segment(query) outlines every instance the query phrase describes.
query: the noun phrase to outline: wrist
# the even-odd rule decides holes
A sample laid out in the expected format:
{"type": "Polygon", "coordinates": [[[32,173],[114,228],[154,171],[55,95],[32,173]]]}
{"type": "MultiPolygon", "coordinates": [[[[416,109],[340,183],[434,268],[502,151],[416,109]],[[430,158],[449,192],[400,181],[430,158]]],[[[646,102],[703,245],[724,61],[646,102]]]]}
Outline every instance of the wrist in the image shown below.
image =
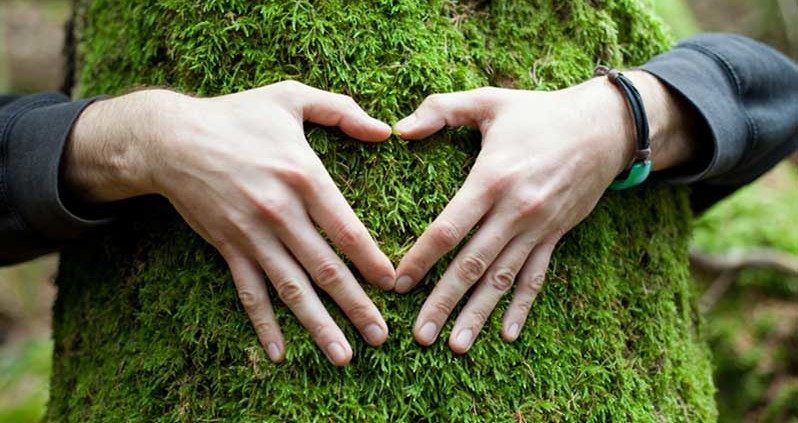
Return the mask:
{"type": "MultiPolygon", "coordinates": [[[[690,141],[696,124],[694,115],[686,112],[689,108],[653,75],[643,71],[632,70],[623,73],[635,86],[643,101],[649,125],[651,150],[652,171],[659,171],[681,166],[691,161],[696,155],[696,144],[690,141]]],[[[627,99],[618,86],[605,77],[592,79],[581,86],[587,95],[585,103],[591,110],[588,116],[595,116],[599,122],[590,122],[585,126],[592,130],[596,129],[599,138],[600,154],[615,177],[627,169],[634,159],[638,147],[637,130],[627,99]]]]}
{"type": "Polygon", "coordinates": [[[627,100],[618,87],[606,78],[594,78],[574,88],[578,92],[582,94],[576,103],[582,107],[580,115],[588,118],[579,125],[582,131],[587,131],[582,136],[588,141],[587,146],[592,150],[588,153],[592,157],[597,158],[602,170],[601,174],[607,185],[626,169],[634,158],[637,147],[637,135],[634,121],[629,110],[627,100]]]}
{"type": "Polygon", "coordinates": [[[689,107],[683,103],[682,99],[674,94],[656,77],[644,71],[634,70],[623,73],[635,84],[643,100],[647,113],[650,131],[652,171],[660,171],[682,166],[690,162],[696,155],[696,143],[690,141],[696,125],[695,118],[692,114],[688,113],[689,107]]]}
{"type": "Polygon", "coordinates": [[[62,163],[62,182],[75,199],[89,204],[111,202],[155,192],[153,169],[157,166],[164,137],[169,128],[161,113],[173,103],[177,94],[163,90],[146,90],[94,103],[83,112],[76,122],[66,146],[62,163]]]}

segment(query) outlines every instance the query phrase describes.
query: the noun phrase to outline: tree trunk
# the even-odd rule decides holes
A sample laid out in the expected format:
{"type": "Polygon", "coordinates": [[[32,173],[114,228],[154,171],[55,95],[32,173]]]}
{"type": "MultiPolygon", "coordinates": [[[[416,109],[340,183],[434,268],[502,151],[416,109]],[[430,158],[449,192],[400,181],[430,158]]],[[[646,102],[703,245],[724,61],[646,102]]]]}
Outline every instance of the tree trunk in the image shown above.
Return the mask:
{"type": "MultiPolygon", "coordinates": [[[[354,346],[354,361],[345,368],[332,367],[284,305],[275,305],[286,338],[287,362],[274,366],[266,358],[238,301],[230,275],[218,255],[186,226],[164,201],[152,200],[112,226],[63,251],[54,316],[55,352],[49,418],[61,421],[356,421],[708,421],[716,418],[709,355],[702,338],[688,274],[689,205],[684,191],[651,183],[644,188],[606,195],[589,219],[569,234],[557,249],[548,278],[519,340],[511,345],[499,339],[501,312],[493,313],[484,333],[466,356],[455,356],[442,341],[423,349],[410,336],[414,317],[447,263],[440,263],[414,292],[405,296],[366,288],[391,327],[391,338],[381,348],[368,347],[332,303],[324,298],[354,346]]],[[[353,96],[366,110],[389,122],[411,112],[427,94],[492,85],[551,90],[585,80],[598,62],[620,67],[638,64],[669,46],[669,39],[641,0],[443,1],[389,0],[374,1],[80,0],[77,6],[77,94],[120,93],[142,86],[165,86],[202,95],[229,93],[289,78],[353,96]]],[[[478,133],[452,129],[426,141],[408,144],[395,138],[382,146],[356,144],[337,131],[308,126],[309,140],[361,218],[395,263],[460,186],[479,147],[478,133]]]]}

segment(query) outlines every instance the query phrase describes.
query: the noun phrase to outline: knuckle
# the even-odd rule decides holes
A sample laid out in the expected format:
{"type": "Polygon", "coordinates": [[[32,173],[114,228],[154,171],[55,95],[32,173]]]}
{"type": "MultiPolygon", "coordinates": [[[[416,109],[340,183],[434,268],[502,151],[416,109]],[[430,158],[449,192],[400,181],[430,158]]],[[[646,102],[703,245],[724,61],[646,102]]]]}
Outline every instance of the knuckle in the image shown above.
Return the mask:
{"type": "Polygon", "coordinates": [[[315,342],[322,346],[337,338],[338,328],[334,325],[323,321],[319,321],[306,326],[315,342]]]}
{"type": "Polygon", "coordinates": [[[256,201],[256,207],[259,215],[267,221],[277,225],[285,224],[286,217],[289,212],[289,206],[287,202],[274,197],[265,197],[256,201]]]}
{"type": "Polygon", "coordinates": [[[487,181],[484,188],[489,195],[497,195],[503,193],[513,182],[517,175],[513,172],[507,171],[500,171],[502,172],[497,172],[487,178],[487,181]]]}
{"type": "Polygon", "coordinates": [[[359,302],[348,306],[346,309],[346,313],[349,318],[354,322],[360,322],[370,320],[372,315],[369,305],[359,302]]]}
{"type": "Polygon", "coordinates": [[[338,98],[342,105],[347,108],[359,108],[358,104],[357,103],[351,96],[340,94],[338,94],[338,98]]]}
{"type": "MultiPolygon", "coordinates": [[[[547,247],[553,250],[556,246],[556,243],[563,237],[564,237],[567,231],[564,227],[560,226],[555,229],[550,236],[548,242],[546,243],[547,247]]],[[[584,219],[586,215],[581,218],[584,219]]]]}
{"type": "Polygon", "coordinates": [[[444,107],[444,98],[442,94],[432,94],[426,98],[422,104],[424,107],[434,111],[441,111],[444,107]]]}
{"type": "Polygon", "coordinates": [[[363,239],[363,235],[361,231],[352,224],[342,222],[337,225],[334,233],[332,234],[334,242],[343,250],[348,250],[360,244],[363,239]]]}
{"type": "Polygon", "coordinates": [[[461,280],[468,281],[475,281],[483,274],[486,268],[486,264],[484,259],[476,254],[472,256],[469,256],[459,261],[456,267],[457,275],[461,280]]]}
{"type": "Polygon", "coordinates": [[[238,292],[238,296],[241,303],[247,311],[253,310],[264,303],[262,296],[253,290],[243,289],[238,292]]]}
{"type": "Polygon", "coordinates": [[[260,337],[266,337],[274,332],[275,326],[271,322],[265,321],[260,321],[253,324],[256,334],[260,337]]]}
{"type": "Polygon", "coordinates": [[[490,94],[494,92],[496,88],[491,86],[485,86],[477,88],[473,91],[481,95],[486,95],[490,94]]]}
{"type": "Polygon", "coordinates": [[[517,308],[521,314],[525,315],[528,314],[531,309],[532,304],[534,297],[528,297],[530,298],[525,298],[519,301],[517,305],[517,308]]]}
{"type": "Polygon", "coordinates": [[[442,316],[448,316],[452,313],[453,309],[453,304],[443,301],[437,301],[432,305],[432,309],[438,314],[442,316]]]}
{"type": "Polygon", "coordinates": [[[293,91],[297,90],[302,89],[305,85],[295,80],[292,80],[288,79],[277,83],[276,86],[277,86],[287,91],[293,91]]]}
{"type": "Polygon", "coordinates": [[[337,263],[332,262],[328,262],[323,264],[318,268],[316,280],[317,284],[322,288],[326,290],[339,285],[343,279],[341,266],[337,263]]]}
{"type": "Polygon", "coordinates": [[[515,279],[515,273],[511,270],[507,268],[503,268],[493,273],[489,279],[491,286],[495,289],[502,292],[507,291],[512,285],[515,279]]]}
{"type": "Polygon", "coordinates": [[[535,293],[539,293],[542,288],[544,281],[545,276],[542,274],[535,274],[534,276],[528,279],[525,283],[525,288],[535,293]]]}
{"type": "Polygon", "coordinates": [[[308,193],[312,191],[315,185],[314,183],[315,179],[311,176],[309,172],[298,166],[286,166],[276,171],[277,177],[288,185],[301,192],[308,193]]]}
{"type": "Polygon", "coordinates": [[[235,255],[236,248],[232,242],[231,242],[225,237],[218,233],[210,233],[209,236],[209,241],[219,252],[226,260],[228,260],[235,255]]]}
{"type": "Polygon", "coordinates": [[[544,204],[544,200],[542,196],[535,194],[528,194],[519,197],[516,201],[517,205],[516,210],[517,210],[518,218],[524,218],[532,216],[539,213],[544,204]]]}
{"type": "Polygon", "coordinates": [[[456,226],[451,221],[445,220],[441,220],[432,227],[430,231],[430,235],[434,243],[441,248],[447,251],[454,249],[458,244],[460,240],[460,232],[456,226]]]}
{"type": "Polygon", "coordinates": [[[285,279],[274,285],[278,293],[279,298],[286,304],[297,304],[305,296],[305,287],[298,280],[292,279],[285,279]]]}
{"type": "Polygon", "coordinates": [[[471,313],[474,320],[477,325],[478,326],[482,326],[487,320],[489,316],[490,312],[486,310],[480,308],[480,309],[473,310],[471,313]]]}
{"type": "Polygon", "coordinates": [[[501,89],[496,87],[490,86],[481,87],[476,89],[475,92],[478,98],[483,102],[488,102],[494,99],[501,89]]]}

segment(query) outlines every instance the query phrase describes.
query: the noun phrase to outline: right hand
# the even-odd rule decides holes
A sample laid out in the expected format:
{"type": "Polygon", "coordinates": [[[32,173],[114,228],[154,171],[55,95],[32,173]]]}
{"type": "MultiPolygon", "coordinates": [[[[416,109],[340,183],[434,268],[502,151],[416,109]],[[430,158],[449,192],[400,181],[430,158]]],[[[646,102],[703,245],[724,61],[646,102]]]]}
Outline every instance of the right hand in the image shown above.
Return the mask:
{"type": "MultiPolygon", "coordinates": [[[[317,225],[354,264],[368,281],[388,291],[394,287],[395,269],[359,220],[306,140],[303,129],[304,120],[319,124],[339,126],[348,135],[364,141],[381,141],[390,137],[390,126],[368,116],[350,97],[318,90],[296,82],[281,82],[261,88],[216,98],[197,99],[166,92],[167,102],[154,101],[159,112],[152,122],[142,122],[156,128],[157,135],[144,142],[148,154],[129,154],[139,166],[131,165],[137,188],[121,194],[83,189],[90,201],[111,201],[133,195],[154,192],[166,196],[192,228],[218,250],[229,265],[241,301],[265,350],[274,362],[283,361],[285,352],[284,340],[273,311],[263,273],[268,277],[282,301],[291,309],[332,363],[339,366],[347,364],[352,356],[351,346],[316,294],[307,275],[337,303],[370,345],[378,346],[388,338],[388,328],[380,313],[348,268],[318,231],[317,225]]],[[[93,104],[80,119],[88,119],[132,95],[93,104]]],[[[80,120],[72,141],[78,145],[81,124],[80,120]]],[[[76,145],[70,148],[87,151],[89,147],[76,145]]]]}

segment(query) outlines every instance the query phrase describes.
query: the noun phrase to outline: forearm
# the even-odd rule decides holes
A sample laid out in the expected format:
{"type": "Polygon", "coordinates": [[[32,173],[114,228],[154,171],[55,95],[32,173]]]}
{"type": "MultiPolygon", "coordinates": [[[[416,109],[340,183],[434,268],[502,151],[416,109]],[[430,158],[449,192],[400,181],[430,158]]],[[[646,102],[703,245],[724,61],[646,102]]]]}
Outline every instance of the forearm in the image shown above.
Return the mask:
{"type": "Polygon", "coordinates": [[[161,151],[165,140],[169,138],[169,122],[177,103],[182,96],[166,90],[147,90],[96,103],[85,110],[76,124],[65,149],[61,175],[64,189],[68,190],[75,200],[88,204],[106,203],[148,194],[155,193],[153,169],[163,168],[161,151]]]}

